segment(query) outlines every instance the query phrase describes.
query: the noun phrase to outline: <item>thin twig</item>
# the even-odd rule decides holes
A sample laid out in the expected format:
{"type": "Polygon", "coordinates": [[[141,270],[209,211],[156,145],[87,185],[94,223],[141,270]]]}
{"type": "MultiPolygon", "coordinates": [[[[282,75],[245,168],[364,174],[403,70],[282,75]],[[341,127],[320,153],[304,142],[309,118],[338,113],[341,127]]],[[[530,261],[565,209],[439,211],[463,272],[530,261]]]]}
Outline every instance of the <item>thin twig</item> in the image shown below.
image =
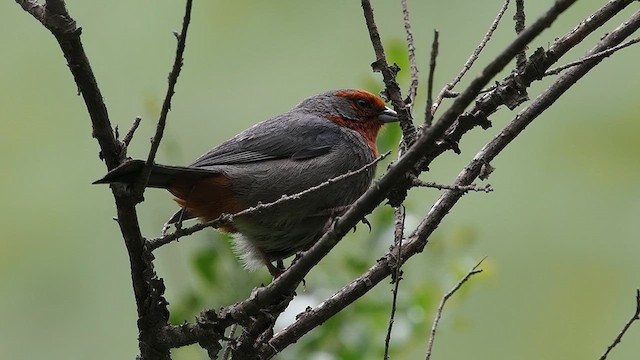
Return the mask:
{"type": "Polygon", "coordinates": [[[147,240],[148,248],[152,251],[181,237],[190,235],[209,227],[217,227],[223,224],[232,223],[236,217],[249,215],[272,208],[285,202],[293,200],[317,191],[335,183],[341,181],[365,171],[366,171],[388,156],[391,152],[383,154],[370,163],[356,170],[348,172],[344,174],[328,180],[318,185],[309,188],[299,193],[288,195],[284,195],[278,200],[264,204],[260,203],[253,207],[248,208],[235,214],[223,214],[219,217],[211,221],[197,224],[187,228],[178,228],[175,232],[156,238],[147,240]]]}
{"type": "Polygon", "coordinates": [[[397,306],[397,300],[399,289],[399,284],[402,278],[402,273],[401,269],[402,263],[399,258],[402,251],[402,244],[404,236],[406,210],[403,204],[401,206],[394,208],[394,240],[395,248],[397,248],[397,261],[393,264],[394,270],[392,274],[392,282],[395,286],[392,290],[392,304],[389,321],[387,332],[385,340],[384,355],[385,360],[389,359],[389,352],[391,339],[391,335],[396,312],[397,306]]]}
{"type": "Polygon", "coordinates": [[[468,271],[464,277],[448,292],[444,295],[437,309],[430,334],[428,342],[427,349],[425,355],[425,359],[428,360],[430,359],[438,325],[441,318],[444,307],[449,298],[455,294],[472,276],[479,273],[483,271],[482,269],[477,269],[480,265],[486,258],[486,257],[482,259],[468,271]]]}
{"type": "Polygon", "coordinates": [[[130,128],[127,132],[125,136],[122,141],[125,146],[125,147],[129,145],[133,137],[135,132],[139,126],[142,120],[142,117],[138,116],[136,116],[136,117],[130,128]]]}
{"type": "MultiPolygon", "coordinates": [[[[514,109],[525,101],[529,99],[525,90],[534,82],[542,79],[544,71],[548,69],[570,50],[579,44],[588,36],[637,0],[613,0],[608,2],[587,17],[571,30],[558,38],[545,51],[540,47],[533,53],[528,61],[524,74],[510,74],[500,82],[496,82],[490,89],[490,93],[478,98],[474,106],[458,119],[446,132],[446,139],[437,143],[434,149],[425,154],[418,168],[426,169],[432,161],[444,152],[450,150],[459,153],[458,143],[464,135],[476,126],[486,129],[492,125],[488,117],[497,111],[500,106],[505,105],[510,109],[514,109]]],[[[532,23],[524,32],[529,31],[531,27],[535,27],[537,23],[532,23]]]]}
{"type": "Polygon", "coordinates": [[[429,71],[428,79],[427,100],[427,105],[425,111],[425,124],[427,127],[431,125],[434,116],[431,110],[433,103],[433,88],[434,76],[439,47],[439,32],[434,29],[434,36],[431,49],[431,53],[429,71]]]}
{"type": "Polygon", "coordinates": [[[425,187],[434,188],[440,190],[453,190],[465,192],[471,191],[476,192],[483,192],[488,193],[493,191],[493,189],[489,183],[483,187],[479,187],[474,184],[467,185],[463,186],[457,185],[450,185],[440,184],[433,182],[425,182],[417,178],[413,179],[413,180],[413,185],[419,187],[425,187]]]}
{"type": "Polygon", "coordinates": [[[508,7],[510,0],[506,0],[487,32],[480,43],[473,52],[464,65],[462,69],[452,82],[448,83],[440,92],[437,96],[431,108],[432,115],[435,114],[443,99],[448,96],[453,89],[472,66],[479,56],[481,52],[489,41],[508,7]]]}
{"type": "Polygon", "coordinates": [[[636,295],[636,308],[634,313],[627,323],[623,327],[614,340],[607,348],[607,349],[604,353],[600,358],[600,360],[605,360],[610,352],[620,343],[623,337],[628,330],[635,321],[640,320],[640,289],[638,289],[636,295]]]}
{"type": "MultiPolygon", "coordinates": [[[[524,0],[516,0],[516,10],[513,18],[515,22],[515,30],[516,34],[520,34],[524,30],[525,26],[525,21],[524,0]]],[[[526,49],[523,49],[516,57],[516,71],[519,73],[523,72],[525,68],[527,60],[526,49]]]]}
{"type": "Polygon", "coordinates": [[[171,107],[171,102],[172,98],[175,93],[175,88],[184,61],[183,57],[189,25],[190,23],[192,7],[192,0],[186,0],[185,11],[183,19],[182,28],[179,34],[174,33],[178,39],[173,66],[168,78],[168,88],[163,103],[162,109],[159,117],[155,134],[151,141],[151,145],[145,166],[142,170],[139,181],[136,185],[136,191],[140,196],[140,202],[142,199],[142,195],[148,182],[159,146],[162,139],[168,114],[171,107]]]}
{"type": "MultiPolygon", "coordinates": [[[[458,176],[453,183],[457,185],[469,185],[480,175],[482,168],[488,164],[499,154],[533,121],[548,108],[571,87],[575,85],[581,78],[598,64],[603,59],[597,59],[593,61],[586,62],[566,71],[546,90],[537,97],[532,103],[517,114],[513,120],[475,155],[473,159],[458,176]]],[[[414,233],[409,237],[426,238],[431,234],[445,215],[449,212],[461,197],[463,193],[451,190],[444,193],[431,208],[428,214],[419,225],[414,233]]],[[[588,54],[594,54],[621,43],[627,37],[640,28],[640,11],[638,11],[609,34],[602,39],[588,54]]],[[[408,247],[413,248],[413,243],[409,243],[408,247]]],[[[417,251],[424,246],[412,250],[417,251]]]]}
{"type": "Polygon", "coordinates": [[[582,58],[578,60],[559,67],[554,68],[546,71],[543,76],[555,75],[560,73],[564,70],[581,64],[587,61],[600,58],[607,57],[619,50],[640,42],[640,38],[636,38],[629,41],[589,56],[582,58]]]}
{"type": "Polygon", "coordinates": [[[405,102],[411,105],[414,103],[417,94],[418,84],[418,69],[416,61],[414,40],[413,37],[409,15],[409,11],[408,7],[407,0],[401,0],[402,9],[404,26],[406,34],[406,39],[408,51],[408,57],[410,65],[410,75],[411,81],[408,92],[408,100],[405,102]]]}

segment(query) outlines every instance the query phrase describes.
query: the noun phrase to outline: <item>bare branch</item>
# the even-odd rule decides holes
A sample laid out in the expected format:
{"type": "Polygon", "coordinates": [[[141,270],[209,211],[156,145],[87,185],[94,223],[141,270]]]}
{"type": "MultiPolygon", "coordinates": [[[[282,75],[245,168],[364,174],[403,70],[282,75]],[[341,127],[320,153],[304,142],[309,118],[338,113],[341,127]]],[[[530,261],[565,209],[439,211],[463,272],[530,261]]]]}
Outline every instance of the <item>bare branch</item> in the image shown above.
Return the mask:
{"type": "MultiPolygon", "coordinates": [[[[144,242],[137,223],[135,205],[139,199],[127,197],[114,185],[119,222],[129,253],[134,289],[138,311],[140,359],[169,359],[169,348],[198,342],[212,357],[220,351],[219,340],[224,338],[224,329],[232,324],[244,325],[246,331],[238,343],[254,354],[269,358],[363,295],[386,277],[392,275],[397,283],[387,337],[391,335],[401,264],[424,248],[429,236],[452,207],[467,190],[479,190],[470,185],[480,173],[521,131],[581,77],[606,56],[597,54],[617,45],[639,26],[638,13],[630,20],[603,39],[581,63],[574,65],[528,107],[522,111],[502,132],[481,150],[450,187],[441,186],[446,190],[417,229],[404,242],[404,226],[396,226],[397,244],[364,274],[316,308],[306,311],[291,325],[277,334],[272,334],[275,317],[286,307],[303,278],[356,223],[383,201],[391,189],[410,173],[419,173],[416,164],[427,153],[427,158],[441,150],[448,148],[460,127],[452,126],[492,78],[525,49],[527,44],[576,0],[558,0],[552,8],[528,28],[524,29],[512,43],[473,80],[434,125],[425,128],[416,139],[409,107],[402,99],[395,77],[398,69],[387,64],[373,16],[373,11],[368,0],[362,0],[363,10],[376,56],[373,68],[383,74],[388,95],[401,117],[406,141],[414,144],[382,177],[335,222],[330,230],[286,272],[267,287],[259,288],[246,300],[220,310],[219,314],[212,310],[203,311],[195,324],[167,325],[168,314],[162,281],[156,277],[153,268],[151,250],[184,234],[179,230],[169,236],[144,242]]],[[[99,142],[108,167],[115,167],[124,155],[121,145],[114,136],[106,110],[80,42],[80,30],[68,14],[63,0],[49,0],[46,7],[30,0],[16,0],[24,9],[41,22],[56,36],[87,105],[94,127],[94,135],[99,142]]],[[[145,182],[155,158],[162,136],[176,81],[182,65],[184,46],[191,8],[191,0],[187,0],[182,32],[178,36],[178,47],[166,97],[146,165],[145,182]]],[[[523,70],[521,86],[526,87],[535,79],[532,68],[546,69],[571,47],[584,38],[600,20],[591,18],[576,29],[583,33],[570,34],[561,45],[553,44],[539,63],[534,56],[523,70]]],[[[436,31],[430,79],[432,84],[437,50],[437,35],[436,31]]],[[[261,205],[246,211],[262,211],[275,204],[293,198],[283,198],[274,203],[261,205]]],[[[633,0],[613,0],[604,7],[627,4],[633,0]]],[[[405,17],[405,26],[409,25],[406,1],[402,0],[405,17]]],[[[504,89],[499,85],[486,98],[494,97],[504,89]]],[[[469,117],[486,116],[491,112],[474,112],[469,117]]],[[[233,220],[233,216],[222,216],[218,224],[233,220]]],[[[188,229],[200,229],[216,225],[212,222],[188,229]]],[[[411,30],[407,27],[407,37],[411,36],[410,51],[413,47],[411,30]]],[[[133,135],[136,123],[128,133],[133,135]]],[[[432,105],[437,109],[441,100],[432,105]]],[[[451,89],[443,97],[451,95],[451,89]]],[[[292,195],[299,198],[303,193],[292,195]]],[[[413,183],[421,186],[428,183],[413,183]]]]}
{"type": "MultiPolygon", "coordinates": [[[[579,65],[568,70],[562,75],[546,90],[541,94],[527,107],[517,114],[515,118],[498,134],[478,152],[472,161],[458,176],[453,185],[469,185],[480,175],[482,168],[488,164],[501,152],[534,120],[582,77],[603,59],[596,59],[579,65]]],[[[427,216],[420,224],[411,238],[420,239],[425,239],[435,230],[442,219],[462,196],[460,191],[446,191],[432,207],[427,216]]],[[[611,47],[615,46],[623,41],[640,27],[640,10],[612,32],[603,38],[588,54],[594,54],[611,47]]],[[[415,242],[409,242],[405,248],[411,252],[420,252],[426,243],[422,244],[414,249],[415,242]]]]}
{"type": "MultiPolygon", "coordinates": [[[[520,34],[524,30],[525,26],[525,21],[524,0],[516,0],[516,9],[515,14],[513,18],[515,21],[515,30],[516,34],[520,34]]],[[[523,71],[526,65],[527,59],[526,53],[526,49],[523,49],[516,57],[516,71],[519,73],[523,71]]]]}
{"type": "Polygon", "coordinates": [[[436,98],[431,108],[432,117],[435,114],[443,99],[449,95],[451,91],[455,87],[477,59],[484,48],[489,41],[508,7],[510,0],[506,0],[487,32],[480,43],[473,52],[464,65],[462,69],[452,82],[448,83],[440,92],[436,98]]]}
{"type": "MultiPolygon", "coordinates": [[[[317,264],[364,215],[370,213],[385,197],[386,192],[396,184],[397,179],[406,174],[426,150],[435,144],[444,132],[472,101],[480,90],[500,71],[509,63],[522,48],[547,27],[576,0],[558,1],[532,25],[526,29],[489,64],[478,75],[439,120],[421,134],[413,145],[364,195],[360,197],[346,213],[338,219],[331,230],[327,233],[315,244],[286,272],[278,278],[270,285],[257,291],[262,299],[266,299],[280,289],[293,287],[298,284],[313,265],[317,264]]],[[[366,293],[378,283],[388,276],[392,270],[389,255],[379,261],[362,276],[355,280],[317,307],[299,315],[295,322],[277,334],[270,340],[268,348],[264,348],[264,354],[272,354],[276,351],[284,348],[366,293]]],[[[409,249],[403,244],[404,249],[400,261],[405,261],[417,248],[409,249]]],[[[235,309],[249,307],[249,303],[241,303],[235,309]]],[[[462,195],[458,190],[456,194],[462,195]]],[[[426,236],[422,239],[426,242],[426,236]]]]}
{"type": "MultiPolygon", "coordinates": [[[[402,278],[401,263],[402,262],[398,261],[394,264],[394,271],[392,274],[392,282],[395,286],[392,290],[392,304],[389,321],[385,342],[384,353],[384,360],[389,359],[389,352],[391,336],[393,325],[397,307],[397,299],[399,291],[399,284],[402,278]]],[[[405,220],[406,209],[403,205],[402,206],[394,208],[394,243],[397,249],[398,260],[402,249],[402,243],[404,238],[405,220]]]]}
{"type": "Polygon", "coordinates": [[[168,78],[168,86],[154,137],[152,138],[151,145],[145,166],[142,171],[135,191],[139,195],[139,201],[142,201],[142,194],[143,194],[154,164],[155,157],[161,141],[164,131],[168,114],[171,107],[171,101],[175,91],[175,87],[184,61],[183,57],[186,41],[188,28],[190,23],[192,7],[192,0],[186,0],[185,11],[183,19],[182,28],[180,33],[176,35],[178,41],[173,66],[168,78]]]}
{"type": "Polygon", "coordinates": [[[125,136],[122,141],[125,146],[125,147],[129,145],[133,137],[135,132],[139,126],[142,120],[142,117],[138,116],[136,116],[130,128],[127,132],[125,136]]]}
{"type": "MultiPolygon", "coordinates": [[[[364,274],[353,281],[317,307],[300,314],[297,321],[274,336],[268,345],[275,349],[283,349],[286,345],[296,341],[304,334],[366,293],[378,283],[392,273],[391,258],[389,253],[374,265],[364,274]]],[[[463,170],[454,183],[458,185],[469,185],[478,175],[483,164],[487,163],[503,150],[513,139],[518,134],[545,109],[553,103],[562,93],[575,84],[576,80],[590,70],[596,64],[582,64],[575,68],[573,74],[561,77],[553,86],[539,97],[537,101],[519,114],[507,127],[479,152],[471,163],[463,170]]],[[[426,218],[403,246],[401,257],[403,262],[423,249],[429,236],[452,207],[463,194],[458,191],[447,191],[434,205],[426,218]]],[[[603,39],[595,50],[599,51],[601,46],[609,47],[618,43],[638,26],[639,20],[632,19],[603,39]]],[[[323,244],[330,232],[305,254],[301,260],[318,250],[323,244]]],[[[340,220],[348,219],[349,214],[345,214],[340,220]]],[[[533,25],[522,33],[524,34],[531,29],[533,25]]],[[[267,287],[262,295],[267,295],[267,287]]],[[[273,350],[265,349],[265,354],[273,350]]],[[[418,138],[416,145],[420,142],[418,138]]]]}
{"type": "Polygon", "coordinates": [[[555,75],[560,73],[564,70],[594,59],[607,57],[619,50],[640,42],[640,38],[636,38],[624,43],[583,58],[565,65],[548,70],[544,73],[544,77],[545,76],[555,75]]]}
{"type": "MultiPolygon", "coordinates": [[[[125,156],[125,152],[121,143],[116,138],[108,116],[108,112],[80,38],[81,30],[67,11],[64,0],[48,0],[45,7],[33,1],[17,1],[19,4],[37,19],[55,36],[65,57],[79,92],[83,98],[92,123],[92,136],[97,139],[100,146],[100,155],[109,170],[117,167],[125,156]]],[[[121,186],[111,186],[117,209],[117,218],[129,256],[133,288],[138,316],[138,320],[140,359],[170,359],[169,349],[165,344],[158,342],[157,331],[167,324],[168,318],[167,303],[163,296],[165,286],[155,273],[151,256],[143,247],[144,243],[138,224],[135,206],[137,201],[121,186]]]]}
{"type": "Polygon", "coordinates": [[[439,44],[438,39],[439,35],[438,31],[434,29],[434,38],[432,44],[430,62],[429,72],[428,79],[427,102],[425,112],[425,125],[430,126],[434,117],[431,111],[433,104],[433,87],[434,75],[436,66],[436,62],[438,54],[439,44]]]}
{"type": "Polygon", "coordinates": [[[493,189],[489,183],[483,187],[479,187],[474,184],[466,185],[467,186],[452,185],[438,184],[434,182],[425,182],[417,178],[413,179],[413,186],[420,187],[425,187],[434,188],[440,190],[453,190],[465,192],[471,191],[476,192],[483,192],[488,193],[493,191],[493,189]]]}
{"type": "Polygon", "coordinates": [[[44,25],[47,26],[45,22],[45,7],[36,0],[15,0],[24,10],[30,14],[44,25]]]}
{"type": "Polygon", "coordinates": [[[414,40],[409,17],[409,11],[408,7],[407,0],[401,0],[402,9],[404,26],[406,34],[406,39],[408,50],[408,57],[410,64],[410,72],[411,82],[409,87],[408,96],[406,103],[410,104],[410,105],[414,103],[417,94],[418,84],[418,69],[416,61],[414,40]]]}
{"type": "Polygon", "coordinates": [[[419,169],[426,169],[431,161],[447,150],[452,150],[459,153],[457,145],[463,135],[476,126],[480,126],[486,129],[492,125],[487,118],[501,106],[506,104],[511,110],[529,98],[525,90],[532,82],[542,79],[544,71],[556,62],[571,49],[625,8],[635,1],[633,0],[614,0],[607,3],[585,19],[573,29],[553,42],[546,51],[539,49],[531,56],[523,73],[508,76],[503,82],[491,87],[491,91],[480,98],[473,107],[457,120],[446,132],[446,138],[438,143],[433,150],[428,152],[419,165],[419,169]]]}
{"type": "Polygon", "coordinates": [[[600,358],[600,360],[605,360],[610,352],[620,343],[623,337],[628,330],[635,321],[640,320],[640,288],[636,294],[636,308],[634,313],[627,323],[623,327],[614,340],[613,343],[608,346],[606,351],[600,358]]]}
{"type": "Polygon", "coordinates": [[[427,347],[425,359],[429,360],[431,357],[433,345],[435,338],[438,325],[441,318],[444,307],[449,298],[455,294],[473,275],[477,274],[482,272],[484,270],[478,268],[481,264],[486,258],[486,257],[482,259],[468,271],[464,277],[448,292],[444,295],[437,309],[430,334],[427,347]]]}

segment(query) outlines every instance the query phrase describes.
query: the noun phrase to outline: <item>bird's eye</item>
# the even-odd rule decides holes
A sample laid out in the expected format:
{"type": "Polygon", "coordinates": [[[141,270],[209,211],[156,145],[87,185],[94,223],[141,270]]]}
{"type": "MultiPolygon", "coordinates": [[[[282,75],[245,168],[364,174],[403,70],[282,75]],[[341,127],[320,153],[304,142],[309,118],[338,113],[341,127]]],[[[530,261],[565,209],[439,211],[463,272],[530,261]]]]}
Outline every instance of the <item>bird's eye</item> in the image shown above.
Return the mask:
{"type": "Polygon", "coordinates": [[[371,104],[366,100],[362,99],[358,99],[356,102],[356,103],[359,107],[367,109],[371,107],[371,104]]]}

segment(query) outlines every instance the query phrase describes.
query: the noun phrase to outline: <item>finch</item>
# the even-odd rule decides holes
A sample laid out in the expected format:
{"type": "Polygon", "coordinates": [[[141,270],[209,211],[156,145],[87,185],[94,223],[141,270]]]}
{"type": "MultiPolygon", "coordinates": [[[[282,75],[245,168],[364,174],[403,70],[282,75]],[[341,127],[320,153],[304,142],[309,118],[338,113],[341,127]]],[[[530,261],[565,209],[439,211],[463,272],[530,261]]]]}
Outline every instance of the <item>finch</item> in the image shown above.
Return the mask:
{"type": "MultiPolygon", "coordinates": [[[[373,162],[378,155],[376,139],[383,124],[398,121],[396,112],[387,107],[380,98],[364,90],[345,89],[331,91],[306,98],[291,110],[259,123],[205,153],[188,166],[171,166],[154,164],[146,187],[167,189],[182,208],[167,221],[168,226],[194,218],[209,222],[224,214],[234,214],[251,207],[276,201],[283,196],[296,194],[351,171],[360,169],[373,162]]],[[[329,227],[334,217],[349,206],[365,192],[372,182],[375,170],[372,166],[365,170],[311,192],[260,211],[234,218],[233,224],[220,226],[218,230],[234,234],[234,249],[247,269],[255,269],[265,265],[272,275],[276,276],[283,271],[272,264],[311,247],[329,227]]],[[[128,160],[94,183],[118,183],[133,184],[139,177],[144,166],[144,160],[128,160]]]]}

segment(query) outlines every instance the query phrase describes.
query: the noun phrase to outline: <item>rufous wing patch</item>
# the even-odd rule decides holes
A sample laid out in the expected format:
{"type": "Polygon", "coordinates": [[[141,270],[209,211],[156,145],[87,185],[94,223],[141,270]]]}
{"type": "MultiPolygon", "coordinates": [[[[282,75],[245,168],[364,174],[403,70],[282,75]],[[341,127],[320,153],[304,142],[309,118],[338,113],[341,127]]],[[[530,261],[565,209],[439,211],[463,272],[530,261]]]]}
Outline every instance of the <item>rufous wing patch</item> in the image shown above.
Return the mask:
{"type": "MultiPolygon", "coordinates": [[[[177,177],[167,189],[177,198],[173,199],[182,207],[187,209],[191,213],[204,221],[210,221],[216,219],[222,214],[234,214],[247,208],[237,200],[233,191],[230,179],[223,175],[218,175],[212,177],[196,179],[185,177],[177,177]]],[[[232,225],[224,225],[219,229],[229,232],[236,232],[232,225]]]]}

